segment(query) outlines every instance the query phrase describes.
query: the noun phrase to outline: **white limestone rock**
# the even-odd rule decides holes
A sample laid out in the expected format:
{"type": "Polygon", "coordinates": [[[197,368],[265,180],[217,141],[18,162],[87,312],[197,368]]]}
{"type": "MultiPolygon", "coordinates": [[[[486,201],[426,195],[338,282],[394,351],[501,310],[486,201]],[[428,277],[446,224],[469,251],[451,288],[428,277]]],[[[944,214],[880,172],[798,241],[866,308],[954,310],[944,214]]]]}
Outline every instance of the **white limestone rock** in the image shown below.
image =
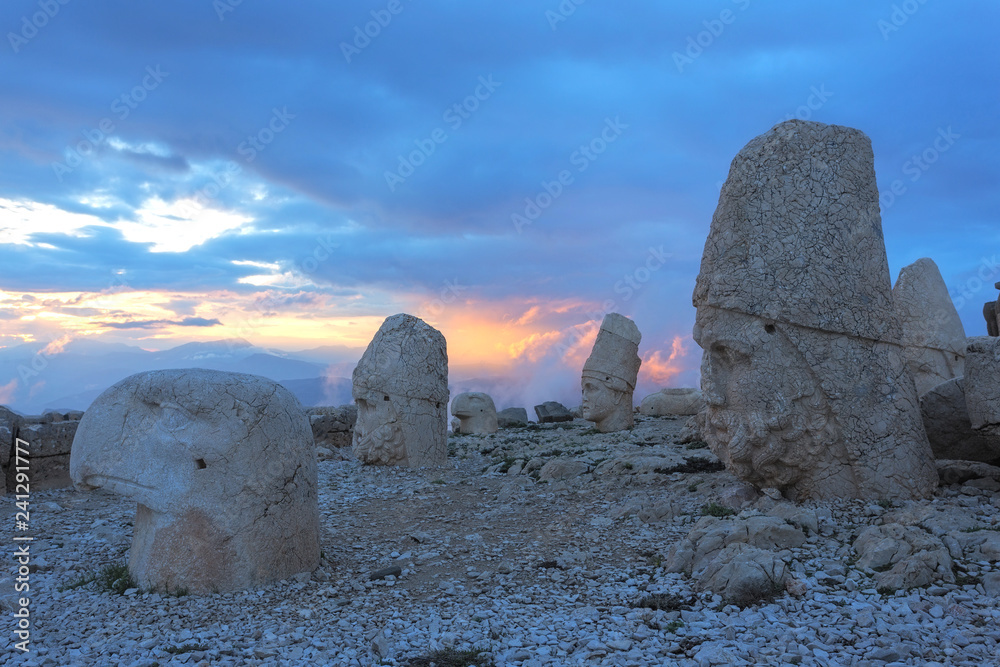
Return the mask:
{"type": "Polygon", "coordinates": [[[295,397],[281,385],[259,376],[200,369],[148,371],[126,378],[99,395],[81,421],[72,446],[70,472],[75,485],[82,490],[101,488],[132,498],[137,504],[128,568],[141,587],[169,591],[185,589],[198,594],[249,588],[315,569],[319,563],[319,517],[317,501],[317,468],[312,435],[305,413],[295,397]]]}
{"type": "Polygon", "coordinates": [[[633,394],[641,361],[638,355],[638,346],[641,341],[641,334],[633,321],[617,313],[609,313],[604,317],[590,356],[585,363],[582,374],[582,395],[581,416],[585,419],[596,423],[596,428],[601,432],[610,432],[630,429],[633,425],[633,394]]]}
{"type": "Polygon", "coordinates": [[[795,120],[782,123],[745,145],[733,162],[713,218],[692,300],[698,311],[693,336],[702,348],[702,391],[707,404],[704,439],[733,473],[758,487],[779,489],[790,499],[851,497],[864,498],[925,498],[937,485],[932,452],[923,428],[914,385],[903,356],[882,235],[870,139],[860,131],[845,127],[795,120]]]}
{"type": "Polygon", "coordinates": [[[495,433],[498,429],[497,412],[493,400],[488,394],[480,392],[466,392],[456,396],[452,401],[451,414],[459,419],[459,428],[454,432],[464,434],[486,434],[495,433]]]}
{"type": "Polygon", "coordinates": [[[902,330],[901,341],[905,348],[904,355],[917,389],[917,395],[921,396],[940,383],[963,375],[966,344],[965,331],[937,265],[929,258],[923,258],[901,269],[892,293],[902,330]]]}
{"type": "Polygon", "coordinates": [[[647,416],[695,416],[706,406],[700,390],[693,388],[666,388],[642,398],[639,409],[640,414],[647,416]]]}
{"type": "Polygon", "coordinates": [[[444,465],[447,458],[447,409],[449,400],[446,340],[441,333],[418,318],[405,314],[397,314],[386,319],[367,348],[353,374],[353,396],[358,407],[352,446],[355,456],[364,463],[408,466],[412,467],[444,465]]]}

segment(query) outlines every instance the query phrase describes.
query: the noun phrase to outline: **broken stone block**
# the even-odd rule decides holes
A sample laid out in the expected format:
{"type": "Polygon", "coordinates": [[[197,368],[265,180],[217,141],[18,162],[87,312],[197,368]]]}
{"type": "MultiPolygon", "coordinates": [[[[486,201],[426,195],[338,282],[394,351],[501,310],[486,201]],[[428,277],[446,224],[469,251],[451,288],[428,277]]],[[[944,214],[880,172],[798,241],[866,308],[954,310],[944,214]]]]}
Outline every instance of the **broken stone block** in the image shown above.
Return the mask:
{"type": "Polygon", "coordinates": [[[548,401],[542,404],[533,407],[539,423],[544,423],[565,422],[573,420],[573,416],[567,408],[558,402],[552,401],[548,401]]]}

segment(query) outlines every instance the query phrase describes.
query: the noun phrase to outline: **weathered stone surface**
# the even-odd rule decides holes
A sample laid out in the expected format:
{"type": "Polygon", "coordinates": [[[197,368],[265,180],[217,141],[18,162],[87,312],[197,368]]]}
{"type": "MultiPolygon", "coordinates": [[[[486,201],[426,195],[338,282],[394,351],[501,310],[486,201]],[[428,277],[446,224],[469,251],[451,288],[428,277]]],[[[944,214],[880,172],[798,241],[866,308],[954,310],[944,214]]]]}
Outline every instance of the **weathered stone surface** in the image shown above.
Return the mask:
{"type": "Polygon", "coordinates": [[[20,422],[21,416],[5,406],[0,406],[0,494],[9,490],[14,491],[14,482],[16,473],[9,464],[14,455],[14,442],[20,422]]]}
{"type": "Polygon", "coordinates": [[[539,423],[548,423],[572,421],[574,417],[567,408],[560,403],[553,401],[548,401],[542,404],[533,407],[539,423]]]}
{"type": "Polygon", "coordinates": [[[918,397],[942,382],[963,375],[966,344],[965,331],[937,265],[929,258],[922,258],[901,269],[892,293],[902,330],[901,342],[904,346],[903,354],[916,386],[918,397]]]}
{"type": "Polygon", "coordinates": [[[588,462],[579,460],[559,459],[552,459],[543,465],[539,471],[539,480],[553,480],[568,479],[580,476],[588,472],[591,467],[588,462]]]}
{"type": "Polygon", "coordinates": [[[604,317],[590,356],[584,364],[581,381],[583,398],[581,408],[581,417],[594,423],[600,432],[610,432],[630,429],[633,425],[633,394],[641,361],[638,355],[638,346],[641,340],[641,334],[633,321],[617,313],[609,313],[604,317]]]}
{"type": "Polygon", "coordinates": [[[353,395],[358,407],[358,418],[354,429],[353,448],[356,457],[363,462],[374,464],[395,464],[413,467],[443,465],[447,458],[447,412],[449,397],[446,341],[441,333],[418,318],[405,314],[396,314],[385,320],[369,345],[353,374],[353,395]]]}
{"type": "Polygon", "coordinates": [[[997,310],[997,302],[992,301],[984,303],[983,313],[987,326],[987,330],[988,336],[995,337],[1000,336],[1000,315],[997,310]]]}
{"type": "Polygon", "coordinates": [[[883,525],[868,527],[861,532],[853,545],[858,555],[857,566],[876,570],[875,579],[876,588],[896,590],[928,585],[936,581],[954,583],[953,562],[947,548],[940,539],[917,527],[891,523],[883,525]]]}
{"type": "MultiPolygon", "coordinates": [[[[49,411],[41,415],[22,416],[3,407],[6,412],[0,416],[0,445],[5,451],[6,456],[10,456],[15,436],[25,441],[29,463],[30,489],[34,491],[71,486],[72,482],[69,474],[70,452],[75,433],[79,424],[79,418],[83,413],[78,411],[66,412],[49,411]],[[9,437],[10,444],[5,444],[9,437]]],[[[13,491],[16,473],[13,467],[5,465],[6,489],[13,491]]]]}
{"type": "Polygon", "coordinates": [[[639,408],[639,413],[648,416],[692,416],[697,414],[706,407],[700,390],[692,388],[666,388],[642,398],[639,408]]]}
{"type": "Polygon", "coordinates": [[[494,402],[488,394],[480,392],[466,392],[456,396],[452,402],[451,413],[460,420],[459,429],[455,432],[465,434],[487,434],[496,432],[498,428],[497,414],[494,402]]]}
{"type": "Polygon", "coordinates": [[[1000,459],[1000,438],[976,431],[972,427],[966,403],[963,377],[957,377],[939,384],[920,398],[921,413],[927,435],[936,459],[953,459],[988,462],[1000,459]]]}
{"type": "Polygon", "coordinates": [[[963,483],[970,480],[981,479],[988,479],[1000,481],[1000,467],[986,463],[960,460],[937,460],[936,467],[942,484],[947,485],[963,483]]]}
{"type": "Polygon", "coordinates": [[[528,422],[528,416],[525,408],[515,407],[504,409],[497,413],[498,426],[501,428],[510,428],[527,426],[528,422]]]}
{"type": "Polygon", "coordinates": [[[313,435],[315,444],[319,447],[334,449],[349,447],[352,442],[354,426],[357,420],[358,411],[356,405],[349,404],[336,407],[330,406],[311,407],[306,409],[313,435]]]}
{"type": "Polygon", "coordinates": [[[966,404],[972,428],[992,436],[1000,436],[1000,337],[968,337],[966,360],[966,374],[963,382],[965,393],[966,404]]]}
{"type": "Polygon", "coordinates": [[[734,159],[713,218],[693,298],[698,311],[693,336],[703,349],[702,390],[708,406],[704,439],[734,474],[758,486],[778,488],[791,499],[849,497],[926,497],[936,486],[933,456],[922,425],[916,393],[899,344],[901,329],[895,313],[881,228],[871,146],[867,136],[851,128],[794,120],[780,124],[748,143],[734,159]]]}
{"type": "Polygon", "coordinates": [[[317,468],[312,435],[304,411],[294,396],[279,384],[259,376],[198,369],[149,371],[128,377],[101,394],[84,415],[74,441],[70,468],[73,481],[82,490],[103,488],[132,498],[138,503],[128,567],[140,586],[172,591],[181,587],[195,593],[241,589],[313,570],[319,564],[319,518],[317,500],[317,468]]]}
{"type": "Polygon", "coordinates": [[[771,598],[783,591],[790,574],[786,563],[775,553],[743,543],[731,543],[720,551],[705,568],[694,577],[704,588],[719,594],[729,604],[745,606],[771,598]]]}

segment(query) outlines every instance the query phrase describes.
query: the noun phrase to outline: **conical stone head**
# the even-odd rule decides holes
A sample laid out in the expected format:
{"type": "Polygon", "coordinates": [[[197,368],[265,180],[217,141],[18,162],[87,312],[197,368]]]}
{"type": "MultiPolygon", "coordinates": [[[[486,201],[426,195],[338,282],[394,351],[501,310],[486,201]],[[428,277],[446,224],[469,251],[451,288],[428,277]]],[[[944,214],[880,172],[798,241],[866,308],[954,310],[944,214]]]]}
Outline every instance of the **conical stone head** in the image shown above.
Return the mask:
{"type": "Polygon", "coordinates": [[[582,375],[583,400],[581,407],[584,418],[597,424],[598,431],[607,432],[631,428],[633,424],[633,394],[641,361],[638,355],[638,346],[641,341],[641,334],[633,321],[617,313],[609,313],[604,317],[591,354],[584,365],[582,375]]]}

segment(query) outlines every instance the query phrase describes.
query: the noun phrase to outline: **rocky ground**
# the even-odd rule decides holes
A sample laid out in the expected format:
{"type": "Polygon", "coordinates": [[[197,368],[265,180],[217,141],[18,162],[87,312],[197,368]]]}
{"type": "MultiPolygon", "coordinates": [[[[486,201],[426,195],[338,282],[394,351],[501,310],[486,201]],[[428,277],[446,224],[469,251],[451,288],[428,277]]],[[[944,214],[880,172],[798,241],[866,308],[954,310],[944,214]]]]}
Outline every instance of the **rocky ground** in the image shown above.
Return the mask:
{"type": "MultiPolygon", "coordinates": [[[[487,436],[451,436],[449,466],[435,470],[363,467],[351,460],[320,462],[320,505],[324,527],[324,565],[314,573],[250,591],[199,597],[127,590],[122,596],[94,585],[70,586],[105,565],[126,560],[134,506],[113,496],[65,489],[32,493],[31,652],[6,651],[0,664],[93,665],[405,665],[440,648],[479,649],[497,665],[872,665],[1000,665],[1000,483],[991,477],[952,473],[933,499],[919,502],[830,502],[795,505],[750,491],[734,479],[700,443],[679,444],[682,420],[640,418],[633,432],[600,435],[582,421],[508,430],[487,436]],[[372,580],[373,572],[395,567],[398,574],[372,580]]],[[[0,604],[11,605],[13,580],[0,581],[0,604]]],[[[14,498],[7,496],[2,511],[14,517],[14,498]]],[[[9,559],[0,577],[17,572],[9,559]]]]}

